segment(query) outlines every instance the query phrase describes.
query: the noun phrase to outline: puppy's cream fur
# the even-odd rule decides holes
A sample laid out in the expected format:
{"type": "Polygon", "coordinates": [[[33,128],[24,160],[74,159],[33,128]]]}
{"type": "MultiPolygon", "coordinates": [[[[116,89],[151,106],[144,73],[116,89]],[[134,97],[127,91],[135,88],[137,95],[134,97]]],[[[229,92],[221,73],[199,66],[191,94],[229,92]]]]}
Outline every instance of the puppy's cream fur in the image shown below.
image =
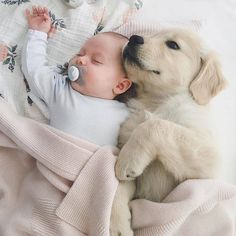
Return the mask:
{"type": "Polygon", "coordinates": [[[133,234],[129,224],[130,214],[127,209],[128,201],[134,198],[143,198],[155,201],[161,201],[178,184],[186,179],[197,178],[210,178],[215,176],[218,162],[218,149],[212,131],[208,102],[223,89],[226,83],[222,75],[218,61],[213,53],[204,51],[200,39],[193,33],[181,30],[167,30],[150,37],[144,37],[144,44],[126,46],[130,54],[124,58],[125,67],[129,78],[138,85],[138,97],[131,100],[128,104],[132,112],[131,116],[121,127],[119,143],[122,148],[116,164],[116,176],[121,182],[118,188],[114,203],[111,221],[111,235],[121,235],[128,236],[133,234]],[[167,46],[167,41],[175,41],[180,49],[174,49],[167,46]]]}

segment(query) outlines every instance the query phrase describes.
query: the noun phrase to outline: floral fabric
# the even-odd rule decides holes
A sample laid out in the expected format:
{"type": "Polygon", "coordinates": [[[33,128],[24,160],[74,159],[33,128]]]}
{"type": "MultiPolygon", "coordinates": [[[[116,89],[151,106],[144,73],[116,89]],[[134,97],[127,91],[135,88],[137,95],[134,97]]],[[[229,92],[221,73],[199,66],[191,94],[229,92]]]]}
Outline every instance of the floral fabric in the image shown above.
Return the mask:
{"type": "Polygon", "coordinates": [[[0,0],[0,14],[1,18],[0,25],[0,95],[4,97],[13,107],[18,113],[32,117],[37,120],[45,121],[45,117],[47,117],[47,109],[43,103],[38,99],[31,96],[29,87],[27,87],[27,83],[21,71],[21,50],[25,35],[27,31],[27,22],[24,13],[26,7],[30,9],[34,5],[44,6],[48,8],[52,23],[57,32],[48,41],[48,59],[50,65],[59,66],[63,66],[74,54],[78,52],[81,46],[88,38],[102,31],[113,31],[117,29],[126,22],[141,8],[142,4],[141,0],[123,0],[119,1],[113,0],[98,0],[94,1],[88,0],[80,0],[80,4],[72,10],[70,3],[79,1],[37,0],[0,0]],[[37,110],[40,106],[40,112],[37,110]]]}

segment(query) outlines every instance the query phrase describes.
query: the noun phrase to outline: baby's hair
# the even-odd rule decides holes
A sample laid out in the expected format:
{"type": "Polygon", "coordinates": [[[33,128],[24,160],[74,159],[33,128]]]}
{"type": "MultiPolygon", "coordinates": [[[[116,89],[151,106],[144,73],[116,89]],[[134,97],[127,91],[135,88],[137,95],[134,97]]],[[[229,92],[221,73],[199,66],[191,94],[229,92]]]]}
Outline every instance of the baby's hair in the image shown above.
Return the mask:
{"type": "MultiPolygon", "coordinates": [[[[125,103],[127,102],[132,98],[136,97],[137,95],[137,83],[136,85],[133,81],[129,89],[125,92],[116,96],[116,97],[113,99],[118,101],[121,102],[125,103]]],[[[129,40],[129,38],[121,34],[114,32],[110,31],[108,32],[102,32],[99,34],[108,34],[121,39],[129,40]]],[[[121,57],[122,66],[123,70],[125,73],[126,75],[126,72],[124,67],[122,58],[121,57]]]]}
{"type": "Polygon", "coordinates": [[[121,39],[124,39],[129,40],[129,38],[119,33],[111,31],[106,31],[108,32],[102,32],[98,34],[107,34],[112,35],[121,39]]]}
{"type": "MultiPolygon", "coordinates": [[[[120,102],[124,103],[128,102],[128,100],[137,96],[137,83],[136,85],[133,81],[129,89],[125,92],[114,97],[114,100],[116,100],[120,102]]],[[[59,73],[63,75],[68,75],[68,69],[69,63],[67,62],[63,64],[65,65],[60,65],[56,66],[59,68],[59,73]]],[[[125,36],[121,34],[115,32],[109,31],[111,32],[102,32],[98,34],[108,34],[121,39],[124,39],[128,40],[129,39],[125,36]]],[[[123,70],[125,73],[126,75],[125,69],[124,67],[122,57],[121,60],[123,70]]]]}

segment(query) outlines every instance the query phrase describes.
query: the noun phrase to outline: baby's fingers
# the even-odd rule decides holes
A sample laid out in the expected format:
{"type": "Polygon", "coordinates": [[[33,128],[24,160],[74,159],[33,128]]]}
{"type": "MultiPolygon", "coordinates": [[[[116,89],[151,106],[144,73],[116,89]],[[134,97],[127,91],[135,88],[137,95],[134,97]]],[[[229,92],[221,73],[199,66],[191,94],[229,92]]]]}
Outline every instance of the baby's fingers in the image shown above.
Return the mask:
{"type": "Polygon", "coordinates": [[[48,16],[45,12],[43,15],[44,19],[44,21],[47,21],[45,22],[50,21],[50,19],[49,14],[48,16]]]}
{"type": "Polygon", "coordinates": [[[43,7],[42,9],[39,5],[38,10],[38,15],[43,16],[44,14],[43,7]]]}
{"type": "Polygon", "coordinates": [[[49,12],[47,8],[45,7],[43,7],[43,10],[44,14],[49,15],[49,12]]]}
{"type": "Polygon", "coordinates": [[[25,11],[25,15],[27,19],[30,19],[31,18],[31,14],[29,9],[26,9],[25,11]]]}
{"type": "Polygon", "coordinates": [[[32,8],[33,16],[38,16],[38,7],[34,6],[32,8]]]}

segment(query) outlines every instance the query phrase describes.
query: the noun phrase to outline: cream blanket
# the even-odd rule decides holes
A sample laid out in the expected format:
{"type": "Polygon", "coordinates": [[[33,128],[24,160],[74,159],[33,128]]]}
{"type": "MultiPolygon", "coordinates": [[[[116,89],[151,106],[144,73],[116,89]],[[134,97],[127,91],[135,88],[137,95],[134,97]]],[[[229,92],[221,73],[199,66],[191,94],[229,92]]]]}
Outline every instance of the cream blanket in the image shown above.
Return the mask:
{"type": "MultiPolygon", "coordinates": [[[[118,150],[110,147],[100,147],[94,144],[72,137],[45,124],[20,116],[14,112],[4,100],[0,97],[0,164],[1,168],[0,175],[0,235],[8,236],[39,235],[72,236],[76,235],[109,236],[109,222],[113,198],[118,184],[114,172],[114,166],[118,150]]],[[[192,235],[207,236],[236,235],[236,186],[213,180],[188,180],[180,185],[170,193],[162,203],[156,203],[145,200],[134,200],[131,204],[133,215],[132,224],[137,236],[177,235],[192,235]]]]}

